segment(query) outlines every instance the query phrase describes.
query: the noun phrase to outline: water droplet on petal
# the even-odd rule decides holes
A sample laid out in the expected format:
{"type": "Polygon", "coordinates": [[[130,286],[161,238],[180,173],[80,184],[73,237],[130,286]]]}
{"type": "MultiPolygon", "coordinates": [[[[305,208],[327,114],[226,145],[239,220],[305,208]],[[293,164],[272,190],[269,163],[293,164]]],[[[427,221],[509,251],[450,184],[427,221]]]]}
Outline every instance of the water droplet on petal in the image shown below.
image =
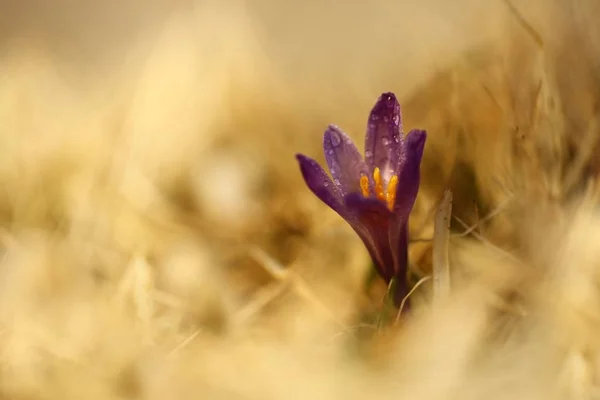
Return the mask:
{"type": "Polygon", "coordinates": [[[333,130],[331,131],[330,132],[330,137],[331,143],[333,147],[337,147],[341,144],[342,140],[341,136],[337,131],[333,130]]]}

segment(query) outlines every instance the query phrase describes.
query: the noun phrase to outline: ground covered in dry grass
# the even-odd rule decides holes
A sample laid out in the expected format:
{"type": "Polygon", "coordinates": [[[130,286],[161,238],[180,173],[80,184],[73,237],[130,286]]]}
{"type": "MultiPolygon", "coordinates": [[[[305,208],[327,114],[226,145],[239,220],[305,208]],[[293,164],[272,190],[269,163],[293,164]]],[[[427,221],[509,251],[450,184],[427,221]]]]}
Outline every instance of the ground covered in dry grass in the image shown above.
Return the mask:
{"type": "Polygon", "coordinates": [[[336,0],[299,2],[183,1],[51,3],[30,0],[0,3],[0,397],[10,399],[388,399],[503,399],[596,398],[600,376],[600,259],[598,121],[600,43],[596,23],[600,10],[594,1],[407,1],[343,2],[336,0]],[[429,132],[422,168],[422,187],[410,221],[412,283],[426,279],[413,293],[414,313],[396,323],[382,324],[383,284],[366,285],[371,267],[367,252],[349,227],[305,188],[293,155],[299,151],[322,161],[321,136],[328,123],[336,123],[362,144],[367,115],[376,98],[384,91],[394,91],[402,103],[405,129],[422,128],[429,132]],[[444,251],[451,273],[451,294],[442,301],[433,301],[432,280],[434,216],[446,188],[453,192],[452,217],[444,251]]]}

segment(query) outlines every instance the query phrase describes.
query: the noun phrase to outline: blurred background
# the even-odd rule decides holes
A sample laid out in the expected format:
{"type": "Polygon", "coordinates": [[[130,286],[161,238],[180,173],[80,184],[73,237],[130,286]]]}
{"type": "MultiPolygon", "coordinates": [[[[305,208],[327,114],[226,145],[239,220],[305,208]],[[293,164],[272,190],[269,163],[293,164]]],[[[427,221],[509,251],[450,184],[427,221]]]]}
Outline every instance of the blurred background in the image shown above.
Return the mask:
{"type": "Polygon", "coordinates": [[[592,396],[597,390],[598,343],[597,230],[598,129],[599,7],[595,0],[399,1],[151,0],[141,1],[1,0],[0,11],[0,396],[17,399],[302,398],[451,398],[535,398],[592,396]],[[437,306],[431,303],[431,281],[415,290],[416,314],[409,321],[387,328],[378,323],[386,285],[365,286],[371,266],[366,250],[349,226],[306,189],[293,154],[300,152],[323,162],[322,134],[330,122],[343,128],[362,148],[368,114],[379,94],[394,91],[402,104],[404,128],[428,130],[419,196],[411,220],[410,266],[416,279],[431,276],[433,216],[446,188],[453,191],[453,215],[448,253],[453,279],[452,298],[437,306]]]}

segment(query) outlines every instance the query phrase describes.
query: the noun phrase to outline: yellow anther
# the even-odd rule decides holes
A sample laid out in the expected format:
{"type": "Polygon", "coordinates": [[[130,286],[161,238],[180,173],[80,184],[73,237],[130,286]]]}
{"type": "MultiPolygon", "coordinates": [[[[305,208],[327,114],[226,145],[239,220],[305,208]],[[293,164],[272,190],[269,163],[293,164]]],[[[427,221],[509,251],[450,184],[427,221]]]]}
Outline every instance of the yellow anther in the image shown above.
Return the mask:
{"type": "MultiPolygon", "coordinates": [[[[398,184],[398,178],[395,174],[390,178],[386,186],[382,179],[380,170],[377,166],[373,172],[374,188],[375,196],[380,200],[385,202],[388,207],[392,212],[396,198],[396,192],[398,184]]],[[[360,186],[363,197],[370,197],[370,184],[368,176],[362,175],[360,179],[360,186]]]]}
{"type": "Polygon", "coordinates": [[[376,195],[378,199],[385,201],[386,199],[384,192],[383,185],[383,183],[381,177],[380,168],[376,167],[373,173],[373,175],[375,183],[375,195],[376,195]]]}
{"type": "Polygon", "coordinates": [[[360,179],[360,185],[362,194],[364,197],[368,197],[370,194],[369,181],[368,176],[364,175],[362,175],[360,179]]]}
{"type": "Polygon", "coordinates": [[[388,183],[386,197],[387,206],[392,211],[395,203],[397,186],[398,186],[398,178],[395,174],[390,179],[388,183]]]}

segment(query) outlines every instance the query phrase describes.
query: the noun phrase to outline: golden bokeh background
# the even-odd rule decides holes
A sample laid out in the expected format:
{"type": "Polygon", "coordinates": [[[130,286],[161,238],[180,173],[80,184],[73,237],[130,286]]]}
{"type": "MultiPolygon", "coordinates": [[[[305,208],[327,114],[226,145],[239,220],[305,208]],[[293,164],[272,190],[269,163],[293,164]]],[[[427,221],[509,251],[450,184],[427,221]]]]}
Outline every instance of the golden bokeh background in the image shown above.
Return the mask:
{"type": "Polygon", "coordinates": [[[600,13],[595,1],[524,0],[322,1],[229,0],[73,1],[3,0],[0,11],[0,397],[8,399],[333,399],[341,398],[490,399],[593,398],[598,392],[600,345],[596,333],[600,324],[598,180],[600,30],[595,22],[600,13]],[[415,311],[406,321],[386,327],[378,322],[386,288],[379,282],[365,290],[370,263],[365,249],[349,227],[305,188],[293,154],[300,152],[322,161],[321,135],[329,122],[340,126],[362,146],[368,112],[380,93],[393,90],[401,100],[405,129],[420,128],[428,130],[419,197],[411,218],[411,267],[416,279],[431,276],[435,209],[447,187],[454,193],[448,257],[452,278],[452,296],[440,303],[433,302],[430,280],[414,290],[415,311]]]}

